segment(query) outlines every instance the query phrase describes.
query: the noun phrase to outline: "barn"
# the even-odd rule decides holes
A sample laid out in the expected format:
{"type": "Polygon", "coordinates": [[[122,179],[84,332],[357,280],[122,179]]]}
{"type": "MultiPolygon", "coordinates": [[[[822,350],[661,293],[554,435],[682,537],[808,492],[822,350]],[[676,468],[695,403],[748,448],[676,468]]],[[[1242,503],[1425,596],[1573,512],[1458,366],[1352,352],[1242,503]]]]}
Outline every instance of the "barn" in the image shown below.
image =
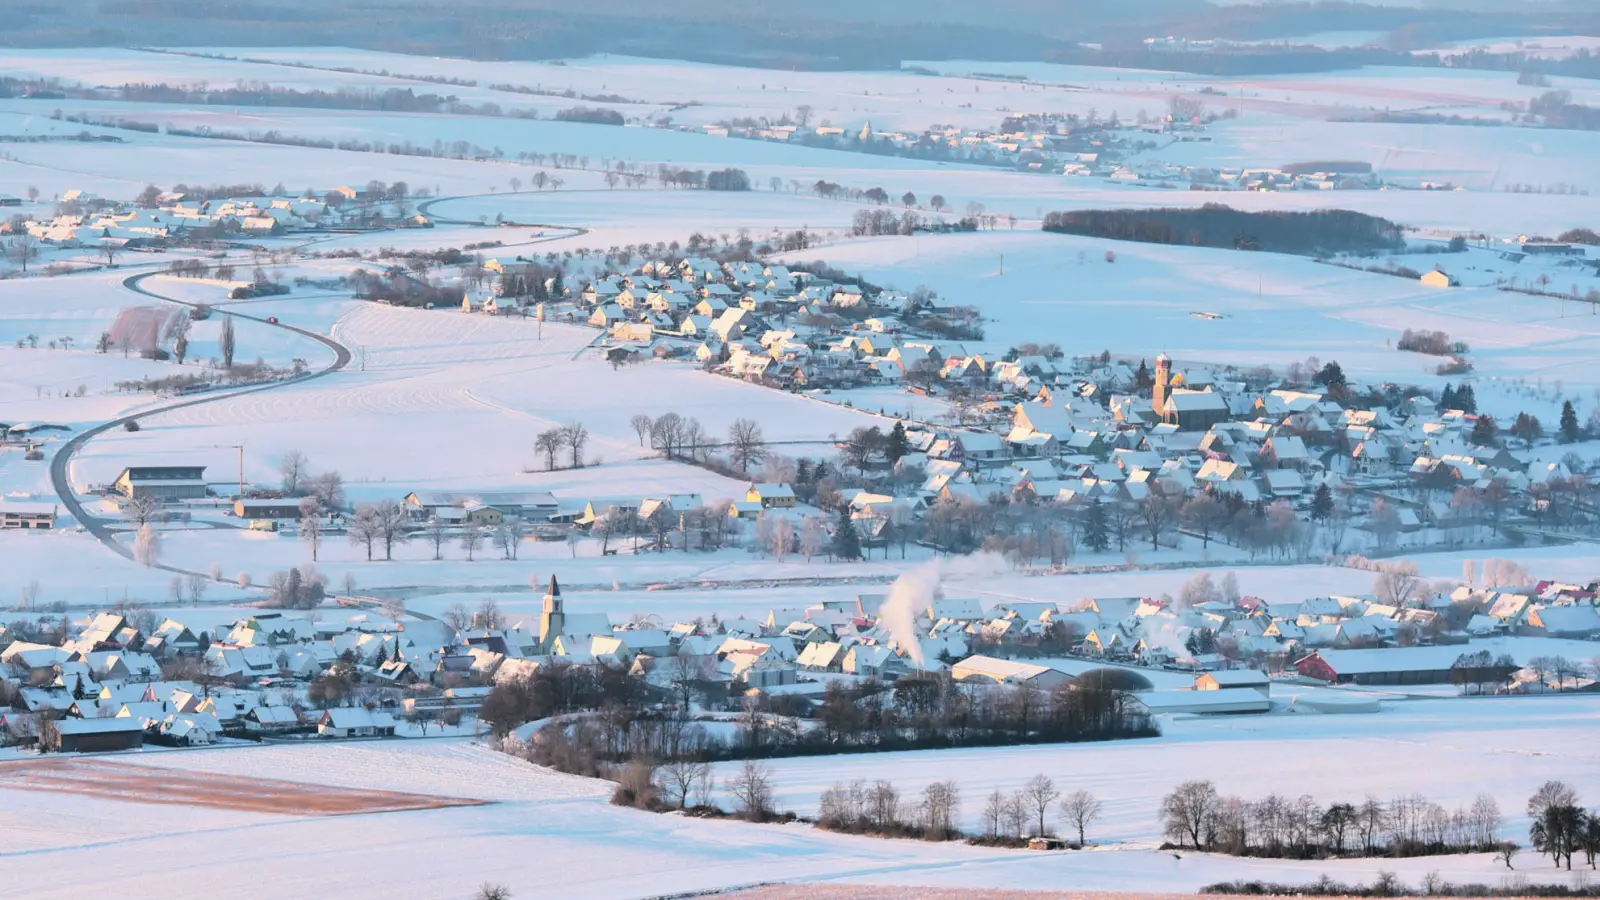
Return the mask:
{"type": "Polygon", "coordinates": [[[1295,661],[1295,667],[1301,676],[1336,684],[1391,685],[1450,684],[1452,665],[1464,650],[1460,646],[1428,647],[1334,650],[1319,650],[1295,661]]]}
{"type": "Polygon", "coordinates": [[[41,750],[45,752],[93,752],[137,749],[143,746],[144,725],[141,719],[133,717],[105,717],[91,719],[71,718],[50,722],[49,727],[41,728],[39,739],[41,750]]]}

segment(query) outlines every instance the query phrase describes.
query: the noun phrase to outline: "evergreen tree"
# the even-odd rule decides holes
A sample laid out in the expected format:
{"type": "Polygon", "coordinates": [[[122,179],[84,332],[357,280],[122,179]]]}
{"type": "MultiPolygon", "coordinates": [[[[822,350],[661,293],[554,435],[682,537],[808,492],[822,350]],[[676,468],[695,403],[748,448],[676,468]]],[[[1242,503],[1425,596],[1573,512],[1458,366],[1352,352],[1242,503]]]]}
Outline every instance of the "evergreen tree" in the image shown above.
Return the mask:
{"type": "Polygon", "coordinates": [[[847,508],[841,508],[833,537],[830,546],[830,555],[839,560],[857,560],[862,558],[862,553],[859,536],[855,529],[847,508]]]}
{"type": "Polygon", "coordinates": [[[1448,410],[1457,408],[1458,399],[1455,390],[1451,384],[1447,383],[1444,388],[1441,394],[1439,404],[1440,408],[1444,410],[1448,410]]]}
{"type": "Polygon", "coordinates": [[[1147,365],[1145,360],[1141,359],[1139,366],[1136,373],[1136,387],[1141,390],[1154,388],[1154,380],[1147,365]]]}
{"type": "Polygon", "coordinates": [[[897,421],[893,427],[886,440],[884,451],[885,456],[891,464],[897,461],[910,452],[910,446],[903,423],[897,421]]]}
{"type": "Polygon", "coordinates": [[[807,458],[802,457],[797,461],[796,476],[796,482],[799,484],[808,484],[812,482],[811,464],[807,458]]]}
{"type": "Polygon", "coordinates": [[[1311,517],[1319,521],[1324,520],[1333,513],[1334,503],[1329,486],[1325,482],[1320,484],[1314,494],[1310,508],[1311,517]]]}
{"type": "Polygon", "coordinates": [[[1083,538],[1085,545],[1095,552],[1103,552],[1108,549],[1110,542],[1109,532],[1105,509],[1101,503],[1095,502],[1090,506],[1084,528],[1084,534],[1083,538]]]}
{"type": "Polygon", "coordinates": [[[1571,401],[1567,400],[1563,405],[1560,420],[1560,430],[1563,441],[1569,443],[1578,441],[1581,436],[1575,409],[1571,401]]]}
{"type": "Polygon", "coordinates": [[[1465,384],[1457,391],[1456,398],[1457,405],[1456,407],[1469,414],[1476,414],[1477,410],[1474,388],[1469,384],[1465,384]]]}
{"type": "Polygon", "coordinates": [[[1216,652],[1216,632],[1208,628],[1198,628],[1191,632],[1186,641],[1185,646],[1194,655],[1208,654],[1216,652]]]}
{"type": "Polygon", "coordinates": [[[550,294],[552,299],[558,301],[564,298],[566,290],[561,270],[557,268],[552,276],[550,286],[550,294]]]}
{"type": "Polygon", "coordinates": [[[1348,394],[1348,383],[1340,365],[1335,361],[1330,361],[1315,375],[1314,382],[1326,386],[1328,395],[1333,399],[1340,399],[1348,394]]]}
{"type": "Polygon", "coordinates": [[[388,662],[388,654],[386,645],[381,645],[377,656],[376,663],[380,667],[388,662]]]}
{"type": "Polygon", "coordinates": [[[1481,415],[1477,419],[1473,427],[1470,438],[1472,443],[1483,446],[1495,446],[1498,431],[1494,418],[1489,415],[1481,415]]]}

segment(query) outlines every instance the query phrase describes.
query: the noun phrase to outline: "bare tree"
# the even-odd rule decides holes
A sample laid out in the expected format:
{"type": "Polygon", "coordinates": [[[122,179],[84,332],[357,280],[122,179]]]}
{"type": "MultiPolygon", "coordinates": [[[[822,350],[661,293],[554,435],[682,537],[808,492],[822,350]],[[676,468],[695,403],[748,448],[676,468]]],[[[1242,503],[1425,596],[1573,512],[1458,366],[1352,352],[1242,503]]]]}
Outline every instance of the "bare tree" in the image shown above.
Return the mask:
{"type": "MultiPolygon", "coordinates": [[[[662,783],[660,790],[669,801],[676,800],[679,810],[688,809],[690,798],[695,791],[701,790],[700,785],[708,783],[711,776],[711,765],[707,762],[687,760],[680,760],[665,764],[657,770],[662,783]]],[[[703,801],[705,795],[702,791],[701,796],[703,801]]]]}
{"type": "Polygon", "coordinates": [[[471,623],[471,615],[463,603],[456,602],[446,609],[443,617],[446,624],[456,631],[464,631],[468,629],[471,623]]]}
{"type": "Polygon", "coordinates": [[[316,498],[324,509],[335,510],[342,508],[344,501],[344,490],[342,478],[339,472],[330,470],[310,477],[305,483],[305,489],[308,495],[316,498]]]}
{"type": "Polygon", "coordinates": [[[474,900],[511,900],[512,894],[508,887],[504,885],[485,882],[479,888],[474,900]]]}
{"type": "Polygon", "coordinates": [[[449,533],[441,519],[436,514],[427,524],[424,529],[424,538],[433,545],[435,561],[442,559],[442,548],[449,538],[449,533]]]}
{"type": "Polygon", "coordinates": [[[758,423],[744,418],[738,418],[730,426],[728,435],[730,459],[743,473],[748,473],[750,465],[758,462],[765,457],[767,451],[762,429],[758,423]]]}
{"type": "Polygon", "coordinates": [[[321,516],[320,505],[315,497],[307,497],[302,499],[299,505],[300,517],[300,538],[310,546],[312,562],[317,561],[319,548],[323,537],[323,525],[321,516]]]}
{"type": "Polygon", "coordinates": [[[468,562],[473,561],[475,553],[484,541],[483,527],[475,521],[468,521],[463,525],[460,546],[466,551],[468,562]]]}
{"type": "Polygon", "coordinates": [[[136,534],[133,546],[134,560],[147,567],[154,567],[159,560],[161,549],[161,541],[160,534],[147,522],[141,526],[136,534]]]}
{"type": "Polygon", "coordinates": [[[502,550],[503,559],[516,560],[521,542],[525,535],[526,529],[521,519],[514,516],[505,518],[497,528],[494,535],[495,543],[502,550]]]}
{"type": "Polygon", "coordinates": [[[1041,773],[1030,779],[1022,788],[1022,795],[1031,813],[1037,816],[1036,833],[1039,837],[1047,836],[1046,817],[1050,808],[1060,796],[1060,792],[1049,777],[1041,773]]]}
{"type": "Polygon", "coordinates": [[[121,509],[125,517],[131,522],[142,527],[156,518],[161,508],[157,501],[146,495],[140,495],[128,499],[121,504],[121,509]]]}
{"type": "Polygon", "coordinates": [[[564,427],[561,432],[564,444],[570,451],[572,468],[578,468],[582,466],[582,453],[589,436],[587,431],[582,423],[573,423],[564,427]]]}
{"type": "Polygon", "coordinates": [[[1001,834],[1005,813],[1006,796],[997,788],[986,797],[983,813],[985,836],[990,837],[995,837],[1001,834]]]}
{"type": "Polygon", "coordinates": [[[1086,830],[1089,824],[1099,817],[1103,809],[1103,803],[1087,790],[1078,790],[1067,794],[1061,801],[1061,811],[1065,820],[1077,830],[1079,846],[1086,844],[1086,830]]]}
{"type": "Polygon", "coordinates": [[[1212,782],[1195,780],[1183,783],[1163,798],[1161,815],[1166,834],[1177,842],[1180,847],[1186,845],[1200,848],[1202,835],[1219,802],[1217,791],[1212,782]]]}
{"type": "Polygon", "coordinates": [[[304,453],[297,449],[291,449],[282,456],[279,467],[283,491],[292,496],[299,493],[307,473],[307,459],[304,453]]]}
{"type": "Polygon", "coordinates": [[[957,833],[957,825],[960,814],[960,791],[958,783],[954,779],[931,783],[924,789],[921,807],[923,825],[929,838],[943,839],[957,833]]]}
{"type": "Polygon", "coordinates": [[[631,426],[636,432],[641,447],[645,446],[645,441],[651,432],[652,420],[650,416],[643,414],[635,414],[630,418],[629,422],[631,426]]]}
{"type": "Polygon", "coordinates": [[[395,545],[404,543],[411,537],[407,526],[409,517],[404,508],[395,500],[384,500],[373,506],[378,533],[384,547],[386,560],[392,560],[392,552],[395,545]]]}
{"type": "Polygon", "coordinates": [[[1139,516],[1149,535],[1152,550],[1159,550],[1159,539],[1171,529],[1177,520],[1179,507],[1174,501],[1154,490],[1139,504],[1139,516]]]}
{"type": "Polygon", "coordinates": [[[555,469],[555,458],[565,444],[562,429],[556,428],[546,430],[539,433],[535,441],[535,450],[545,456],[545,467],[547,471],[555,469]]]}
{"type": "Polygon", "coordinates": [[[374,547],[380,538],[381,529],[376,508],[369,504],[362,504],[357,507],[348,527],[348,538],[352,544],[364,545],[368,562],[372,560],[374,547]]]}
{"type": "Polygon", "coordinates": [[[500,630],[505,624],[504,615],[500,610],[497,602],[492,595],[481,601],[474,620],[478,626],[487,630],[500,630]]]}
{"type": "Polygon", "coordinates": [[[208,589],[209,583],[207,577],[198,573],[192,573],[186,576],[186,592],[188,601],[192,603],[199,603],[208,589]]]}
{"type": "Polygon", "coordinates": [[[1374,584],[1374,591],[1380,602],[1399,608],[1406,608],[1424,586],[1416,564],[1408,561],[1400,561],[1391,563],[1384,563],[1374,584]]]}
{"type": "Polygon", "coordinates": [[[6,246],[6,255],[12,260],[20,264],[23,272],[27,271],[28,262],[39,255],[38,239],[28,231],[21,216],[12,218],[14,238],[6,246]]]}
{"type": "Polygon", "coordinates": [[[753,821],[762,821],[770,816],[773,796],[770,770],[753,760],[746,760],[729,788],[734,797],[741,815],[753,821]]]}

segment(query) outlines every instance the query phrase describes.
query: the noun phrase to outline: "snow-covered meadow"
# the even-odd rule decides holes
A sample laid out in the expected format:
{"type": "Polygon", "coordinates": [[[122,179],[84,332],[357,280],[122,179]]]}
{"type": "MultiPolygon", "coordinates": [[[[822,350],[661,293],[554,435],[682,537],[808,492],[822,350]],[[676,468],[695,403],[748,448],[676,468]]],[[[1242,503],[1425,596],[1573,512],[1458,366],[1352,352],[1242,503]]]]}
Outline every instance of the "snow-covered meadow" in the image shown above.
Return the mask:
{"type": "MultiPolygon", "coordinates": [[[[782,804],[809,814],[813,793],[835,777],[889,777],[908,787],[925,777],[961,776],[968,813],[981,804],[980,788],[1044,767],[1068,785],[1093,785],[1111,800],[1103,839],[1116,844],[1085,852],[1037,853],[833,835],[802,825],[755,825],[650,814],[606,805],[610,784],[542,770],[458,739],[141,753],[116,758],[118,763],[206,773],[236,781],[255,777],[489,800],[489,805],[373,815],[305,817],[149,805],[6,790],[0,782],[0,798],[20,822],[1,855],[11,889],[39,896],[73,896],[116,872],[120,893],[135,900],[169,896],[172,880],[242,879],[282,896],[310,895],[336,885],[344,897],[417,899],[464,895],[483,882],[504,884],[517,896],[632,898],[778,882],[1009,888],[1191,892],[1208,883],[1239,877],[1307,883],[1323,873],[1345,880],[1370,880],[1382,868],[1413,884],[1433,870],[1450,879],[1497,882],[1504,870],[1488,854],[1460,857],[1303,863],[1152,851],[1148,809],[1162,788],[1202,762],[1227,790],[1298,793],[1310,781],[1334,789],[1376,769],[1386,781],[1371,790],[1407,790],[1405,775],[1422,767],[1442,799],[1488,791],[1516,809],[1524,792],[1514,767],[1530,776],[1593,777],[1593,756],[1569,746],[1575,737],[1491,714],[1492,738],[1419,714],[1392,730],[1365,716],[1372,730],[1366,739],[1331,732],[1350,723],[1337,715],[1292,720],[1292,733],[1220,736],[1229,726],[1201,722],[1186,738],[1129,749],[1111,745],[923,755],[959,767],[932,769],[917,759],[868,756],[780,763],[774,779],[782,804]],[[1422,765],[1422,747],[1446,745],[1449,766],[1422,765]],[[96,865],[73,865],[70,861],[91,854],[96,865]]],[[[1519,860],[1519,868],[1540,880],[1562,877],[1519,860]]]]}

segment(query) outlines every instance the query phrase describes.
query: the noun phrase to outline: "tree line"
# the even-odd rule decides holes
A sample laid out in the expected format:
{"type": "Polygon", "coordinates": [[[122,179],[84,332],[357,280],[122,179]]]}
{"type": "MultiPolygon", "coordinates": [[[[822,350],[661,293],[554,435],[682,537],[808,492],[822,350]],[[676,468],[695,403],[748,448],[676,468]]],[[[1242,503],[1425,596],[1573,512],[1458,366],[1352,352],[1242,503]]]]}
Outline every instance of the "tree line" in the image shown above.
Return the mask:
{"type": "MultiPolygon", "coordinates": [[[[1496,853],[1509,869],[1520,846],[1498,837],[1504,819],[1493,797],[1481,793],[1469,805],[1451,810],[1414,792],[1384,801],[1368,796],[1364,801],[1322,804],[1309,794],[1294,798],[1273,793],[1256,801],[1221,795],[1211,781],[1197,780],[1183,783],[1162,798],[1160,814],[1164,834],[1173,846],[1244,856],[1304,859],[1383,856],[1404,857],[1482,852],[1496,853]]],[[[1530,841],[1535,850],[1570,868],[1574,852],[1583,851],[1592,867],[1600,850],[1600,816],[1583,810],[1574,790],[1560,781],[1550,781],[1541,786],[1529,800],[1530,841]]]]}
{"type": "Polygon", "coordinates": [[[1368,253],[1398,249],[1403,245],[1402,226],[1389,220],[1349,210],[1320,210],[1309,212],[1266,211],[1246,212],[1211,203],[1195,208],[1169,208],[1065,211],[1046,214],[1042,229],[1049,232],[1150,243],[1230,248],[1310,255],[1337,253],[1368,253]]]}
{"type": "Polygon", "coordinates": [[[564,717],[535,733],[530,752],[536,761],[579,774],[597,775],[644,759],[656,765],[679,760],[710,761],[954,747],[1076,742],[1155,736],[1158,729],[1122,692],[1093,685],[1040,690],[1027,686],[974,686],[954,682],[948,674],[916,673],[889,684],[871,679],[856,687],[831,687],[820,704],[794,697],[746,697],[732,736],[718,737],[689,717],[692,697],[715,698],[732,690],[711,678],[714,662],[702,657],[667,657],[654,662],[665,669],[664,689],[615,667],[544,666],[528,677],[496,684],[479,715],[501,738],[525,722],[564,717]],[[799,728],[800,718],[814,719],[818,727],[799,728]]]}

